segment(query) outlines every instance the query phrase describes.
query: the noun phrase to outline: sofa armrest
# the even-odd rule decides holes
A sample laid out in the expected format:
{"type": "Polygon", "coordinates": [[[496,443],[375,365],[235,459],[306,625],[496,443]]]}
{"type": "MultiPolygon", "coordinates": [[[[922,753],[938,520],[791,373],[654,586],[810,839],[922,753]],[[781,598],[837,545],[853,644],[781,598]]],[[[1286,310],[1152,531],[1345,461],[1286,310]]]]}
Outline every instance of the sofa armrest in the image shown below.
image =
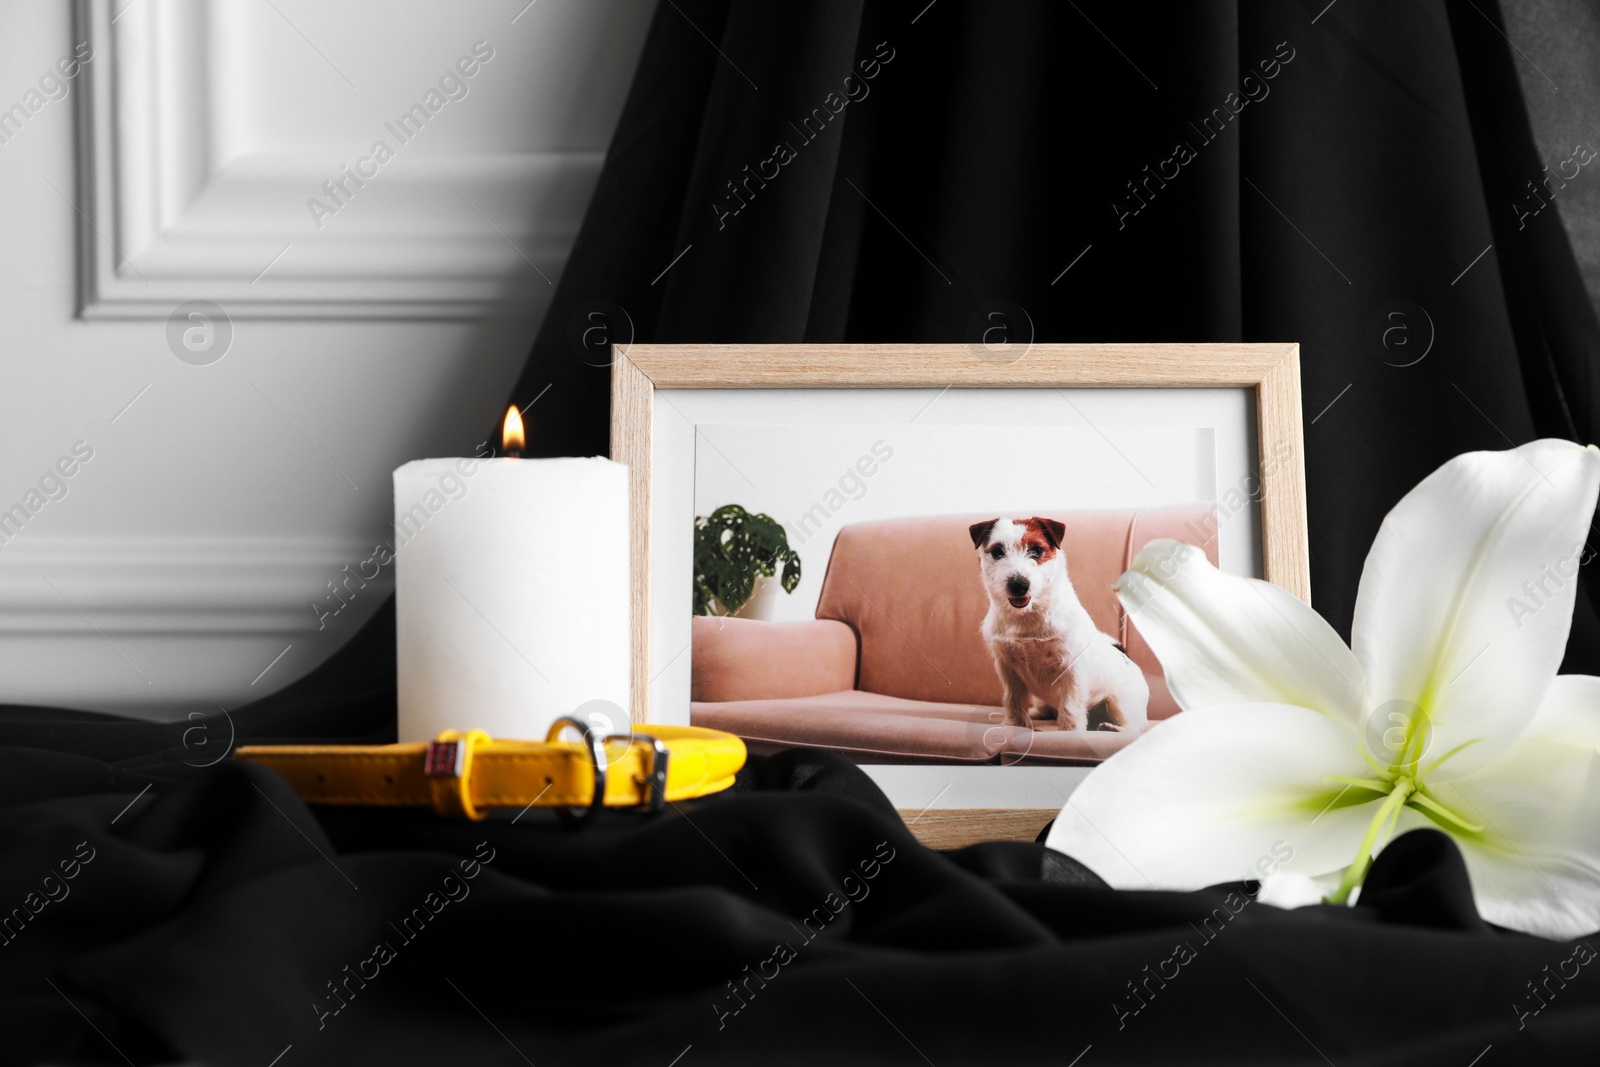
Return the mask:
{"type": "Polygon", "coordinates": [[[696,616],[693,620],[691,662],[691,701],[716,702],[814,696],[855,688],[858,650],[856,632],[848,625],[833,619],[781,623],[725,617],[696,616]]]}

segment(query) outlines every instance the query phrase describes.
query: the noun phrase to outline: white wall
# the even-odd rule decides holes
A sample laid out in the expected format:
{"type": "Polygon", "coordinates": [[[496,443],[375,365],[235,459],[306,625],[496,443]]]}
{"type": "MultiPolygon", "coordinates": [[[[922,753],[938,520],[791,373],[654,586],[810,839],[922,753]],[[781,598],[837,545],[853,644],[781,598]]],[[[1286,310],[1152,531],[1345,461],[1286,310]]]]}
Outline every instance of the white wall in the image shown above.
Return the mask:
{"type": "Polygon", "coordinates": [[[518,374],[582,216],[654,8],[649,0],[474,0],[456,2],[109,0],[13,0],[0,6],[0,108],[39,103],[0,146],[0,510],[31,501],[27,494],[81,440],[94,457],[43,488],[53,494],[0,549],[0,702],[64,705],[170,718],[195,705],[236,706],[290,682],[333,654],[389,592],[387,573],[320,629],[310,603],[389,532],[391,469],[410,458],[469,453],[518,374]],[[494,56],[403,146],[385,128],[481,40],[494,56]],[[211,345],[231,327],[227,353],[205,366],[179,359],[169,341],[169,315],[192,299],[221,306],[211,345]],[[306,204],[324,181],[366,156],[384,138],[395,157],[319,226],[306,204]],[[47,76],[86,39],[94,56],[60,91],[47,76]]]}

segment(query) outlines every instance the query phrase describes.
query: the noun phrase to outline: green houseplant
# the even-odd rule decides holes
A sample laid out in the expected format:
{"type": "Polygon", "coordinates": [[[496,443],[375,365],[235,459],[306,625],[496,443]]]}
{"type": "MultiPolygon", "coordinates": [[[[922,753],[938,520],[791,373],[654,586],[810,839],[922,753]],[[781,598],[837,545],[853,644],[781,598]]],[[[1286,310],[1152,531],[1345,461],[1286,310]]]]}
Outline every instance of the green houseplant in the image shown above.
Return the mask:
{"type": "Polygon", "coordinates": [[[785,593],[792,593],[801,580],[801,560],[788,543],[786,533],[778,522],[764,513],[750,513],[737,504],[730,504],[715,509],[710,516],[695,517],[694,562],[694,613],[698,615],[734,614],[753,596],[759,577],[778,578],[785,593]]]}

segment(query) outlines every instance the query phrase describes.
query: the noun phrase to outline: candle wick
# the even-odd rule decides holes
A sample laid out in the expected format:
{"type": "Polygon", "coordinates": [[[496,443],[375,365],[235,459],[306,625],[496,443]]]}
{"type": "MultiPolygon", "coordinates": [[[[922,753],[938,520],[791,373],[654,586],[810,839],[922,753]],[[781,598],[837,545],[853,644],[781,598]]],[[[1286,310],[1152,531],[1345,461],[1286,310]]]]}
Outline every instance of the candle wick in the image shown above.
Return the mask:
{"type": "Polygon", "coordinates": [[[507,458],[521,458],[522,450],[520,449],[508,449],[504,452],[507,458]]]}

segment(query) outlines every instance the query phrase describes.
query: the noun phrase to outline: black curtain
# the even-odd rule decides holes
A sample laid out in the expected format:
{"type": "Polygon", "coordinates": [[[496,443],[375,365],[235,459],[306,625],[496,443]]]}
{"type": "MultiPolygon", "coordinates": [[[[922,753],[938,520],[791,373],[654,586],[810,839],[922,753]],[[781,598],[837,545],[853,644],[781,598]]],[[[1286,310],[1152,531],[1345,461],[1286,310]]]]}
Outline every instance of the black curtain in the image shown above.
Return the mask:
{"type": "MultiPolygon", "coordinates": [[[[1579,1055],[1600,1029],[1600,980],[1551,982],[1577,949],[1490,929],[1477,920],[1458,852],[1439,834],[1411,834],[1379,857],[1359,907],[1281,912],[1251,902],[1245,885],[1192,894],[1111,892],[1077,864],[1032,844],[991,844],[944,856],[918,847],[880,792],[842,760],[804,751],[751,763],[734,792],[654,820],[619,813],[576,835],[539,813],[474,826],[356,809],[309,811],[275,776],[212,758],[242,740],[393,738],[393,619],[387,608],[336,657],[302,681],[229,717],[164,725],[18,707],[0,715],[0,908],[31,907],[43,876],[88,848],[95,855],[0,948],[0,1062],[188,1056],[215,1063],[434,1062],[998,1062],[1541,1063],[1579,1055]],[[463,857],[493,855],[470,892],[413,940],[389,932],[463,857]],[[364,985],[347,979],[384,939],[397,957],[364,985]],[[1195,956],[1170,976],[1177,943],[1195,956]]],[[[990,309],[1038,341],[1299,341],[1302,355],[1314,603],[1346,635],[1362,560],[1384,512],[1450,455],[1549,435],[1592,439],[1597,325],[1558,209],[1531,212],[1527,182],[1543,177],[1519,63],[1494,1],[1136,4],[670,0],[660,6],[586,222],[513,400],[538,397],[535,454],[604,453],[609,387],[601,341],[966,341],[990,309]]],[[[1600,644],[1591,597],[1581,592],[1566,669],[1596,673],[1600,644]]]]}

